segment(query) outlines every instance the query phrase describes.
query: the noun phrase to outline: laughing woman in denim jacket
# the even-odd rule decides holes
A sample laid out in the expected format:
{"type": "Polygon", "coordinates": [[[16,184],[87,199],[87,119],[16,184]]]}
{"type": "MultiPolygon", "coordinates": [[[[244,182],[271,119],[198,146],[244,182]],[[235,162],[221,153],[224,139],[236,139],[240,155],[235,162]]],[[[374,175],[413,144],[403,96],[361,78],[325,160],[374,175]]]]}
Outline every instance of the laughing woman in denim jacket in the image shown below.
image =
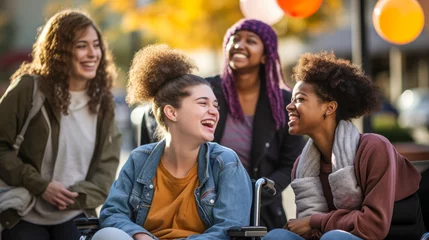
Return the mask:
{"type": "Polygon", "coordinates": [[[214,143],[208,143],[214,139],[214,133],[219,117],[218,102],[208,82],[203,78],[190,74],[196,64],[181,52],[170,48],[165,45],[154,45],[144,48],[135,55],[130,72],[127,98],[130,103],[151,101],[156,120],[164,138],[159,142],[141,146],[134,150],[123,168],[117,181],[113,184],[108,198],[101,211],[100,221],[103,228],[92,239],[178,239],[182,238],[193,239],[229,239],[226,232],[230,227],[249,225],[252,196],[251,179],[234,151],[214,143]]]}

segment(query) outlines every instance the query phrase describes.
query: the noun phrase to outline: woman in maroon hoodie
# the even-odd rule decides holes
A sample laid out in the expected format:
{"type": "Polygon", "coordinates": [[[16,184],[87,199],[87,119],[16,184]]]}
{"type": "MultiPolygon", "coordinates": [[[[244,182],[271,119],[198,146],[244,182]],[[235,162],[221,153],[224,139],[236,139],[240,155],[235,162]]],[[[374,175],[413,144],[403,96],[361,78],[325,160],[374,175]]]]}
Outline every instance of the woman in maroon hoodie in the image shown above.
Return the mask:
{"type": "Polygon", "coordinates": [[[350,120],[372,112],[378,107],[378,90],[359,68],[346,60],[336,58],[333,53],[322,52],[315,54],[303,54],[293,72],[293,79],[297,82],[293,90],[292,101],[286,108],[289,114],[289,133],[293,135],[308,135],[310,138],[294,165],[292,173],[293,180],[291,184],[294,191],[297,208],[297,219],[289,220],[284,229],[277,229],[269,232],[264,239],[329,239],[372,239],[397,238],[418,239],[424,232],[418,198],[416,194],[421,176],[408,160],[399,154],[387,139],[377,134],[361,134],[350,120]]]}

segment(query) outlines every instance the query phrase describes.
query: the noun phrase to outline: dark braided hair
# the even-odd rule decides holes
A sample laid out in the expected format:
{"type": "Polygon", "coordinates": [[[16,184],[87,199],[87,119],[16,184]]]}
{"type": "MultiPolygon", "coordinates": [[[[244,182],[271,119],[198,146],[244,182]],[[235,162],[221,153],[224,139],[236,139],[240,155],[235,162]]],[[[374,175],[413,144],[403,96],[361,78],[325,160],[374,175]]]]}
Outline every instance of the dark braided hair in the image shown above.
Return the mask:
{"type": "Polygon", "coordinates": [[[283,100],[282,91],[279,86],[279,81],[283,81],[283,77],[278,51],[277,35],[270,26],[258,20],[252,19],[241,19],[228,29],[224,37],[223,45],[224,57],[224,63],[222,77],[222,89],[224,94],[231,114],[234,119],[244,120],[244,114],[238,99],[238,95],[235,86],[235,79],[231,67],[229,66],[228,55],[226,47],[229,40],[232,35],[241,30],[251,31],[259,36],[263,43],[266,62],[264,65],[265,79],[266,89],[273,117],[275,121],[277,129],[284,125],[286,121],[285,116],[285,112],[283,100]]]}

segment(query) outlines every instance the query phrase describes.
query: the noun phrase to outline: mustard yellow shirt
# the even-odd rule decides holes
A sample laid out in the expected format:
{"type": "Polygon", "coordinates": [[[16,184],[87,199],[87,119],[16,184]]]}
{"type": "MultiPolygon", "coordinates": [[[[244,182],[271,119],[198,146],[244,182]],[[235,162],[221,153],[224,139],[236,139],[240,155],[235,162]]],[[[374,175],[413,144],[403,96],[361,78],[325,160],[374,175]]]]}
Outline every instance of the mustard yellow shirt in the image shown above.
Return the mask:
{"type": "Polygon", "coordinates": [[[206,228],[198,213],[197,206],[194,194],[194,190],[199,186],[198,173],[197,175],[198,163],[194,166],[186,177],[182,178],[177,178],[171,175],[160,161],[154,180],[154,184],[155,190],[151,208],[150,209],[146,220],[143,227],[159,239],[170,239],[185,238],[194,234],[200,234],[204,232],[206,228]]]}

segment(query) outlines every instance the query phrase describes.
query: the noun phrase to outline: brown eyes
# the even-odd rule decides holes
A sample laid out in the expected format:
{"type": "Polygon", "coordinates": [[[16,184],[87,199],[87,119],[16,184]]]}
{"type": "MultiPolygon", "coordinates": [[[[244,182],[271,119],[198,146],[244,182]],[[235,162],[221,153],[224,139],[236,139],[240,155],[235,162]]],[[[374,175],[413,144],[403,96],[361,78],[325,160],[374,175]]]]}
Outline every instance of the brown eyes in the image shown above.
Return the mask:
{"type": "MultiPolygon", "coordinates": [[[[201,106],[206,106],[209,105],[205,102],[200,102],[197,104],[203,105],[201,106]]],[[[221,108],[219,106],[214,104],[213,106],[218,110],[221,108]]]]}
{"type": "Polygon", "coordinates": [[[303,101],[305,99],[303,98],[296,98],[291,100],[293,101],[291,102],[297,102],[298,103],[303,101]]]}
{"type": "MultiPolygon", "coordinates": [[[[80,44],[75,46],[77,47],[75,48],[82,49],[87,47],[87,45],[85,44],[80,44]]],[[[96,43],[92,46],[95,48],[100,48],[100,44],[98,43],[96,43]]]]}
{"type": "MultiPolygon", "coordinates": [[[[237,37],[233,37],[235,38],[231,38],[230,41],[231,42],[235,44],[236,43],[240,42],[241,39],[237,37]]],[[[251,39],[245,39],[246,43],[249,44],[254,44],[258,43],[254,40],[250,38],[251,39]]]]}

